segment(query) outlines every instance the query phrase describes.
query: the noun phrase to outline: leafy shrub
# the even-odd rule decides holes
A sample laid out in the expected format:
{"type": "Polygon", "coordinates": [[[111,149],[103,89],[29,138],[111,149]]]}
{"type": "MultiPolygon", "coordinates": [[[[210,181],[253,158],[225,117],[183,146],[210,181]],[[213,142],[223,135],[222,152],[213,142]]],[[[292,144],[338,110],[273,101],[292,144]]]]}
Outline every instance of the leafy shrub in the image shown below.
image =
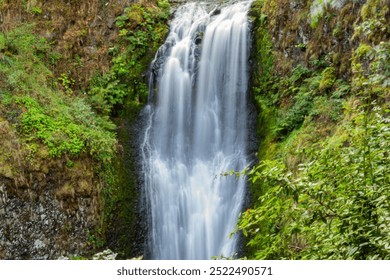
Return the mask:
{"type": "Polygon", "coordinates": [[[304,120],[309,114],[313,105],[313,98],[317,95],[321,76],[317,75],[302,65],[298,65],[293,71],[290,77],[281,79],[278,84],[278,92],[282,92],[283,98],[289,101],[284,105],[282,105],[279,111],[277,121],[276,136],[281,139],[287,136],[288,133],[301,126],[304,120]]]}
{"type": "Polygon", "coordinates": [[[249,209],[241,215],[239,227],[249,239],[248,245],[252,250],[253,258],[262,259],[390,259],[390,206],[388,198],[390,197],[390,166],[388,162],[388,151],[390,147],[390,120],[380,108],[376,107],[373,112],[355,111],[353,120],[345,128],[350,136],[348,144],[335,148],[331,147],[313,152],[310,156],[312,160],[300,165],[300,172],[294,176],[280,160],[263,161],[250,172],[250,180],[254,183],[259,184],[264,191],[254,209],[249,209]]]}
{"type": "MultiPolygon", "coordinates": [[[[85,99],[78,97],[69,97],[56,87],[51,71],[46,67],[45,63],[51,63],[50,45],[43,39],[33,35],[33,26],[23,25],[0,37],[0,54],[6,58],[0,60],[0,80],[4,81],[0,85],[0,90],[4,104],[12,105],[16,113],[16,124],[25,141],[32,142],[40,141],[48,147],[50,156],[59,157],[65,154],[75,157],[83,153],[88,153],[98,160],[105,162],[110,160],[115,151],[116,140],[114,130],[115,126],[108,118],[97,115],[85,99]]],[[[64,74],[60,78],[62,85],[69,94],[71,82],[68,76],[64,74]]]]}
{"type": "Polygon", "coordinates": [[[169,5],[168,1],[158,1],[158,5],[156,6],[145,3],[134,4],[127,8],[121,16],[117,17],[116,25],[120,30],[119,32],[120,38],[118,43],[120,47],[112,48],[109,52],[113,55],[112,62],[112,66],[109,73],[99,77],[95,77],[89,92],[92,97],[94,106],[100,111],[106,113],[114,113],[124,102],[125,98],[138,105],[146,101],[148,92],[145,78],[143,77],[154,54],[165,38],[168,30],[166,23],[169,13],[169,5]]]}

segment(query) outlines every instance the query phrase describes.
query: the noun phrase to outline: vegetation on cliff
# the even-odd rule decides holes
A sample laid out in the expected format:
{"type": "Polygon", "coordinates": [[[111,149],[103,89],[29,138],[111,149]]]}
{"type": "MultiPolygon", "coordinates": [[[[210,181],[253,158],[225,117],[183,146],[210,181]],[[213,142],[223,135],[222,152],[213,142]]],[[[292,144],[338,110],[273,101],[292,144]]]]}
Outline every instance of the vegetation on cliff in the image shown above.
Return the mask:
{"type": "Polygon", "coordinates": [[[32,34],[32,25],[23,25],[0,35],[0,49],[1,53],[0,68],[0,76],[1,80],[0,89],[2,115],[14,126],[20,135],[25,141],[32,155],[36,152],[38,143],[42,143],[47,147],[50,156],[57,157],[66,156],[70,158],[78,156],[82,153],[87,153],[98,160],[105,161],[109,160],[114,152],[116,140],[113,131],[116,126],[106,117],[97,115],[93,110],[86,99],[81,96],[72,96],[72,92],[67,85],[71,82],[64,74],[56,80],[49,68],[51,63],[55,63],[55,59],[48,42],[44,39],[32,34]],[[59,82],[69,89],[65,92],[60,89],[59,82]]]}
{"type": "Polygon", "coordinates": [[[116,45],[107,50],[112,57],[112,66],[108,72],[95,77],[92,81],[90,92],[93,102],[100,111],[106,113],[112,113],[116,106],[122,106],[126,99],[135,106],[142,106],[147,101],[148,89],[147,82],[145,75],[149,65],[155,53],[164,40],[168,30],[166,22],[169,16],[169,3],[166,1],[157,1],[157,5],[136,3],[125,9],[123,14],[116,18],[116,25],[119,29],[119,38],[116,45]]]}
{"type": "Polygon", "coordinates": [[[30,189],[37,185],[53,194],[52,199],[60,199],[62,211],[79,211],[76,204],[78,196],[93,196],[93,201],[98,200],[93,217],[95,227],[85,228],[86,234],[79,237],[92,248],[105,246],[107,235],[115,235],[117,244],[111,244],[123,257],[134,253],[132,241],[135,237],[136,184],[131,150],[129,130],[136,114],[147,100],[147,80],[145,75],[157,49],[162,43],[168,30],[169,4],[166,0],[129,2],[79,1],[6,1],[0,1],[0,18],[2,22],[0,37],[0,135],[6,135],[0,139],[0,185],[5,184],[5,191],[13,193],[21,199],[25,199],[25,188],[30,189]],[[130,158],[127,162],[123,159],[124,155],[130,158]]]}
{"type": "MultiPolygon", "coordinates": [[[[254,98],[259,112],[257,130],[260,143],[257,155],[260,161],[249,173],[252,203],[242,214],[237,229],[243,232],[247,246],[245,256],[251,259],[390,259],[390,166],[389,162],[390,138],[390,81],[389,6],[386,0],[351,1],[255,0],[250,15],[253,24],[252,75],[251,79],[254,98]]],[[[89,220],[98,220],[81,239],[91,247],[103,247],[107,240],[120,257],[127,257],[134,253],[134,242],[141,234],[134,225],[137,219],[135,212],[137,193],[131,140],[128,131],[132,122],[147,98],[147,83],[145,75],[149,63],[166,35],[170,1],[111,1],[109,5],[104,1],[17,1],[0,0],[1,31],[0,36],[0,186],[21,199],[36,199],[44,188],[49,188],[53,199],[58,199],[69,213],[79,212],[76,197],[95,196],[89,220]]],[[[66,235],[72,232],[73,223],[68,223],[59,228],[66,235]]],[[[5,254],[0,248],[0,259],[5,254]]]]}
{"type": "Polygon", "coordinates": [[[260,163],[250,171],[249,176],[253,198],[252,205],[241,216],[238,227],[246,237],[248,258],[263,259],[390,259],[390,203],[389,151],[390,136],[389,103],[390,47],[388,35],[389,9],[385,1],[368,0],[364,3],[340,1],[276,1],[260,0],[253,3],[252,16],[254,23],[254,59],[253,88],[259,111],[258,132],[261,141],[258,153],[260,163]]]}

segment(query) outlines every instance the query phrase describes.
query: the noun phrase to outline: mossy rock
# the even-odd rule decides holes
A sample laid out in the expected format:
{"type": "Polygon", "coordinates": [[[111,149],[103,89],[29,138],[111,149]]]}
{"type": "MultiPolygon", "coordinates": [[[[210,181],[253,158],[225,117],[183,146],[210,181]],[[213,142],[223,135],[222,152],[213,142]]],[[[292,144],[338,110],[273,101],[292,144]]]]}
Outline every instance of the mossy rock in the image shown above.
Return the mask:
{"type": "Polygon", "coordinates": [[[335,68],[333,67],[329,67],[322,71],[321,75],[322,77],[319,85],[319,89],[322,93],[323,92],[330,90],[334,84],[336,79],[335,74],[335,68]]]}

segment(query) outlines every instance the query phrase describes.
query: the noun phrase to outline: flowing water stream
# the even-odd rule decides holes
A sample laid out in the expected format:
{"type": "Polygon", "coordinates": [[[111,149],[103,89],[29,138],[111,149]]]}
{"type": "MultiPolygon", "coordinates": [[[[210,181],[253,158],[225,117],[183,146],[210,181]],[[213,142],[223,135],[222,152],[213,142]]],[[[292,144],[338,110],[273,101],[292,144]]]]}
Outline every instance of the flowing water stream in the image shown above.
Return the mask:
{"type": "Polygon", "coordinates": [[[145,195],[150,223],[148,242],[149,250],[153,259],[209,259],[213,256],[232,256],[237,250],[237,235],[229,236],[235,227],[245,196],[245,179],[221,175],[230,170],[242,171],[248,163],[246,150],[247,136],[247,99],[246,95],[248,76],[248,29],[247,14],[251,1],[245,1],[232,4],[219,10],[209,11],[201,3],[191,3],[178,8],[170,28],[170,33],[165,44],[161,47],[152,64],[150,83],[150,103],[143,111],[148,117],[148,123],[144,131],[144,140],[142,148],[145,195]]]}

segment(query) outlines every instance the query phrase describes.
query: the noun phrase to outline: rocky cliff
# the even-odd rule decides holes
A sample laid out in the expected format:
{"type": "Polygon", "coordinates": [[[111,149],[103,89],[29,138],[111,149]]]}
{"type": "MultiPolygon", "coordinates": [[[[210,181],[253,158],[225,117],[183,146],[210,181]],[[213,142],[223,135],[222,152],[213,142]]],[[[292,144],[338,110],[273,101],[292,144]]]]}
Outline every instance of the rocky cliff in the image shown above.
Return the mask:
{"type": "Polygon", "coordinates": [[[104,1],[96,0],[80,1],[70,0],[60,1],[20,0],[14,1],[2,0],[0,4],[0,206],[0,259],[53,259],[63,256],[88,256],[99,249],[107,246],[106,236],[114,249],[128,252],[121,254],[128,256],[132,250],[132,241],[120,241],[128,234],[130,239],[135,239],[134,214],[136,206],[134,190],[134,174],[123,167],[125,153],[132,166],[132,155],[128,150],[129,135],[122,130],[132,127],[123,124],[128,121],[126,116],[118,117],[119,112],[124,109],[124,99],[131,103],[126,110],[128,116],[139,110],[138,87],[146,81],[144,76],[156,46],[150,48],[150,52],[138,52],[139,42],[130,43],[124,39],[126,31],[137,31],[137,35],[129,34],[127,39],[146,34],[142,24],[150,13],[155,13],[147,19],[152,21],[156,16],[165,26],[166,14],[159,9],[170,9],[165,1],[104,1]],[[135,47],[129,51],[141,54],[127,63],[123,61],[132,55],[125,54],[127,46],[135,47]],[[109,93],[120,88],[120,99],[111,102],[109,93]],[[134,69],[134,59],[138,64],[129,80],[126,72],[128,68],[134,69]],[[129,88],[134,95],[128,96],[125,88],[129,88]],[[116,137],[117,133],[122,135],[118,141],[116,137]],[[95,92],[103,94],[95,98],[95,92]],[[116,24],[119,17],[122,25],[116,24]]]}

